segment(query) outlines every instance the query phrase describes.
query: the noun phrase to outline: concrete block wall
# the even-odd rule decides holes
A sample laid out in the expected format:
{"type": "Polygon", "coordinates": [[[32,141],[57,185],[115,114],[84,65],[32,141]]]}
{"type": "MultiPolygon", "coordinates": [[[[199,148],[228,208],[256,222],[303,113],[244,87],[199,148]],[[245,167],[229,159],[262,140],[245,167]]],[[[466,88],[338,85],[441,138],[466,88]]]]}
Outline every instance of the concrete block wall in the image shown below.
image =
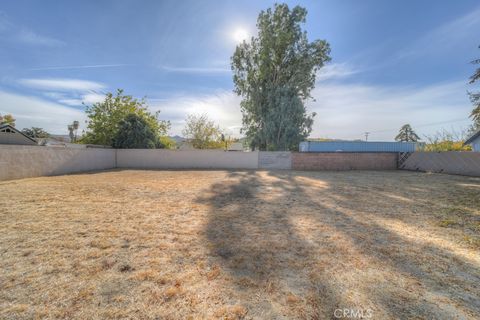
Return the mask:
{"type": "Polygon", "coordinates": [[[295,170],[374,170],[393,170],[397,169],[397,153],[314,153],[300,153],[296,152],[292,154],[292,169],[295,170]]]}
{"type": "Polygon", "coordinates": [[[377,170],[396,169],[396,154],[388,153],[383,154],[373,153],[302,153],[280,152],[226,152],[218,150],[199,150],[179,151],[155,149],[122,149],[64,148],[36,146],[0,145],[0,181],[5,180],[54,175],[118,168],[149,169],[258,169],[333,170],[377,170]]]}
{"type": "Polygon", "coordinates": [[[124,168],[149,169],[258,169],[258,152],[227,152],[220,150],[188,150],[183,151],[179,150],[147,149],[117,149],[117,168],[124,168]]]}
{"type": "Polygon", "coordinates": [[[428,172],[454,174],[480,177],[480,152],[415,152],[410,155],[403,164],[400,169],[428,172]]]}
{"type": "Polygon", "coordinates": [[[85,148],[79,149],[36,146],[4,145],[0,145],[0,181],[6,180],[26,178],[42,176],[57,175],[88,171],[98,170],[111,169],[116,167],[114,149],[103,149],[85,148]]]}
{"type": "MultiPolygon", "coordinates": [[[[0,145],[0,181],[15,179],[118,168],[149,169],[261,169],[326,170],[397,170],[397,153],[310,153],[272,152],[227,152],[216,150],[205,150],[179,151],[155,149],[125,149],[63,148],[34,146],[0,145]]],[[[417,152],[412,154],[404,163],[402,169],[457,174],[473,176],[480,176],[480,153],[468,152],[447,152],[437,153],[417,152]]]]}
{"type": "Polygon", "coordinates": [[[263,169],[281,169],[286,170],[291,169],[292,165],[292,152],[259,152],[258,168],[263,169]]]}

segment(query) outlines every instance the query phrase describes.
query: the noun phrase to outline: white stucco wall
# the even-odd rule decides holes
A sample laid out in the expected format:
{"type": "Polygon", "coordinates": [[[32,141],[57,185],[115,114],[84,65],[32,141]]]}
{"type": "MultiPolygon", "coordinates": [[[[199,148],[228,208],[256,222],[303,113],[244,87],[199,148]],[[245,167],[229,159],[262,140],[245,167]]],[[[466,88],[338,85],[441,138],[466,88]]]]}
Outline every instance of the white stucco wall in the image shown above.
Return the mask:
{"type": "Polygon", "coordinates": [[[80,149],[51,147],[37,146],[0,145],[0,181],[41,176],[56,175],[78,172],[98,170],[115,168],[115,149],[109,149],[86,148],[80,149]]]}
{"type": "Polygon", "coordinates": [[[258,152],[238,152],[240,151],[227,152],[219,150],[172,150],[150,149],[117,149],[117,168],[124,168],[151,169],[244,169],[254,169],[258,168],[258,152]]]}

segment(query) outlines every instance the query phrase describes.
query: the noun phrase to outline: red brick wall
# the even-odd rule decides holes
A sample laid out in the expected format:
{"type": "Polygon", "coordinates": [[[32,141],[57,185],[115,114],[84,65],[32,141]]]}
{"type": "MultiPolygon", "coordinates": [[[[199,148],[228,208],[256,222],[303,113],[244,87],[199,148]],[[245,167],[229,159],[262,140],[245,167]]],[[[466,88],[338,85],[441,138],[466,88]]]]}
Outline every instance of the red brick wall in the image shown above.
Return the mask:
{"type": "Polygon", "coordinates": [[[397,153],[301,153],[297,152],[292,154],[292,169],[297,170],[393,170],[397,169],[397,153]]]}

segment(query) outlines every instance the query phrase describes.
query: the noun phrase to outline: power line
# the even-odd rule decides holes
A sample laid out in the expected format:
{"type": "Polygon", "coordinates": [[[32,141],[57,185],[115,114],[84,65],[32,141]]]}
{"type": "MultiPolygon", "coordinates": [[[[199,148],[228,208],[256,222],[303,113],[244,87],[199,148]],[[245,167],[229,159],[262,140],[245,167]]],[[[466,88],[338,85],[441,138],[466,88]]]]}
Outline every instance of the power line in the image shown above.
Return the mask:
{"type": "MultiPolygon", "coordinates": [[[[419,128],[431,126],[443,124],[453,123],[463,121],[470,120],[467,118],[460,118],[462,119],[457,119],[446,121],[429,123],[417,125],[412,125],[412,127],[417,128],[419,128]]],[[[396,131],[396,129],[386,129],[384,130],[380,130],[372,131],[369,133],[374,133],[389,132],[396,131]]]]}

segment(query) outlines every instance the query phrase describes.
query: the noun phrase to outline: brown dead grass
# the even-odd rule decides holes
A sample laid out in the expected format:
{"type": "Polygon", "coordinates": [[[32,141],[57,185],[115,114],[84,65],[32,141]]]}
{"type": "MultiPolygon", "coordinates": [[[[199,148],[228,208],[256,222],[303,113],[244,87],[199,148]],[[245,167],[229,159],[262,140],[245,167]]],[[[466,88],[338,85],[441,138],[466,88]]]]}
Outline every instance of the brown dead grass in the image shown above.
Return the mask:
{"type": "Polygon", "coordinates": [[[418,318],[425,319],[476,318],[480,313],[480,179],[456,176],[402,172],[239,172],[214,171],[113,171],[100,173],[18,180],[0,183],[0,319],[123,319],[332,319],[336,309],[372,310],[374,319],[418,318]]]}

